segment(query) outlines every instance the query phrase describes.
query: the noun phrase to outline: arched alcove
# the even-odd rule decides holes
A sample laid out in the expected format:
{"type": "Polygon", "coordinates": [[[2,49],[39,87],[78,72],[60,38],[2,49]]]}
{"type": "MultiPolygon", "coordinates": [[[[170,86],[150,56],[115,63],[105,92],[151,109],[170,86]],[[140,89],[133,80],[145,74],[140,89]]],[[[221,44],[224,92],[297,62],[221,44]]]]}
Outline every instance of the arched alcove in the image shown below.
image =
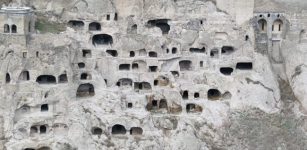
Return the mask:
{"type": "Polygon", "coordinates": [[[279,19],[278,19],[273,22],[272,31],[275,32],[281,32],[283,27],[283,22],[279,19]]]}
{"type": "Polygon", "coordinates": [[[6,73],[6,83],[10,83],[11,79],[10,74],[8,73],[6,73]]]}
{"type": "Polygon", "coordinates": [[[258,25],[260,32],[267,32],[267,21],[265,19],[261,19],[258,21],[258,25]]]}

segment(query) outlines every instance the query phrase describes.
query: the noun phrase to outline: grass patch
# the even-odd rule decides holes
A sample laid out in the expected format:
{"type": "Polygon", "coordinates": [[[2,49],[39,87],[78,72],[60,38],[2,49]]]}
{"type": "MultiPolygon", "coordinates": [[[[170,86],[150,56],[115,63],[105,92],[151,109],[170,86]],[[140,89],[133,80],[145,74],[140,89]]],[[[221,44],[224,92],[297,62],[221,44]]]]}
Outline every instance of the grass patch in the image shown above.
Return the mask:
{"type": "Polygon", "coordinates": [[[38,18],[35,25],[35,29],[39,31],[41,34],[48,33],[58,33],[62,32],[66,30],[66,28],[65,24],[53,22],[49,22],[48,20],[44,19],[42,19],[38,18]]]}

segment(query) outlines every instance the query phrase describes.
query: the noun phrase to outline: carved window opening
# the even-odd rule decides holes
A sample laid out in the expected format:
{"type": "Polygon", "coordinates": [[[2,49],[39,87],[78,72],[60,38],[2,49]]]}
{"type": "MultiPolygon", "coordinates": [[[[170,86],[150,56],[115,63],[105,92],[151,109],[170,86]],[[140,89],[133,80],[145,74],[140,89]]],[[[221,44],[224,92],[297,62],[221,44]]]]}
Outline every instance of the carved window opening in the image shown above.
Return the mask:
{"type": "Polygon", "coordinates": [[[126,71],[130,70],[130,64],[120,64],[119,66],[119,70],[126,70],[126,71]]]}
{"type": "Polygon", "coordinates": [[[79,64],[78,62],[78,67],[81,68],[85,68],[85,63],[80,62],[79,64]]]}
{"type": "Polygon", "coordinates": [[[45,112],[49,110],[49,108],[48,104],[44,104],[42,105],[41,106],[41,112],[45,112]]]}
{"type": "Polygon", "coordinates": [[[142,135],[143,133],[143,129],[139,127],[132,127],[130,130],[130,135],[142,135]]]}
{"type": "Polygon", "coordinates": [[[243,70],[251,70],[253,68],[253,64],[250,62],[239,62],[238,64],[237,62],[236,69],[243,70]]]}
{"type": "Polygon", "coordinates": [[[6,73],[6,83],[10,83],[11,80],[10,75],[9,73],[6,73]]]}
{"type": "Polygon", "coordinates": [[[150,52],[149,53],[149,57],[157,57],[157,53],[152,51],[150,52]]]}
{"type": "Polygon", "coordinates": [[[90,74],[86,73],[82,73],[80,77],[81,80],[91,80],[92,78],[92,76],[90,74]]]}
{"type": "Polygon", "coordinates": [[[132,57],[136,56],[135,55],[135,52],[134,51],[130,51],[130,52],[129,56],[132,57]]]}
{"type": "Polygon", "coordinates": [[[149,66],[149,71],[152,72],[157,72],[158,67],[156,66],[149,66]]]}
{"type": "Polygon", "coordinates": [[[41,125],[40,128],[40,134],[45,134],[47,131],[47,127],[45,125],[41,125]]]}
{"type": "Polygon", "coordinates": [[[185,90],[184,92],[183,90],[182,97],[184,99],[189,99],[189,94],[187,90],[185,90]]]}
{"type": "Polygon", "coordinates": [[[85,58],[91,58],[92,56],[91,50],[83,49],[82,52],[82,56],[85,58]]]}

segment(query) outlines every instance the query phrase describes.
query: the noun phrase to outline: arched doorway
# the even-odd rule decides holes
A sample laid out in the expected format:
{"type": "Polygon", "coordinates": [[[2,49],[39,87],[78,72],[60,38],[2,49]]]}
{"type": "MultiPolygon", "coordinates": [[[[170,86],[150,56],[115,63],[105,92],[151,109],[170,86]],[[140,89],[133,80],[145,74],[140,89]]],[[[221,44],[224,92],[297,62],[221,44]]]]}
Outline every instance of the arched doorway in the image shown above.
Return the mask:
{"type": "Polygon", "coordinates": [[[17,26],[16,25],[12,25],[12,29],[11,27],[12,31],[12,33],[17,33],[17,26]]]}

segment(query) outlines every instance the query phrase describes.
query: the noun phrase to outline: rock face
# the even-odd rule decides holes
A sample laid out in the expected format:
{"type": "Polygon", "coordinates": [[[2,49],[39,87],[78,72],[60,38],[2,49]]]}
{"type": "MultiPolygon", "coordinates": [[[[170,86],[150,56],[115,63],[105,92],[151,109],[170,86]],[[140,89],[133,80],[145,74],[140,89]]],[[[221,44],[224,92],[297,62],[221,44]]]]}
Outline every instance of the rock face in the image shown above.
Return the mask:
{"type": "Polygon", "coordinates": [[[0,39],[1,82],[0,109],[0,150],[89,150],[120,149],[176,150],[247,149],[272,149],[287,150],[307,148],[307,124],[306,120],[307,110],[307,65],[305,61],[307,44],[306,2],[302,0],[256,0],[81,0],[59,0],[55,1],[35,0],[4,1],[0,14],[0,39]]]}

